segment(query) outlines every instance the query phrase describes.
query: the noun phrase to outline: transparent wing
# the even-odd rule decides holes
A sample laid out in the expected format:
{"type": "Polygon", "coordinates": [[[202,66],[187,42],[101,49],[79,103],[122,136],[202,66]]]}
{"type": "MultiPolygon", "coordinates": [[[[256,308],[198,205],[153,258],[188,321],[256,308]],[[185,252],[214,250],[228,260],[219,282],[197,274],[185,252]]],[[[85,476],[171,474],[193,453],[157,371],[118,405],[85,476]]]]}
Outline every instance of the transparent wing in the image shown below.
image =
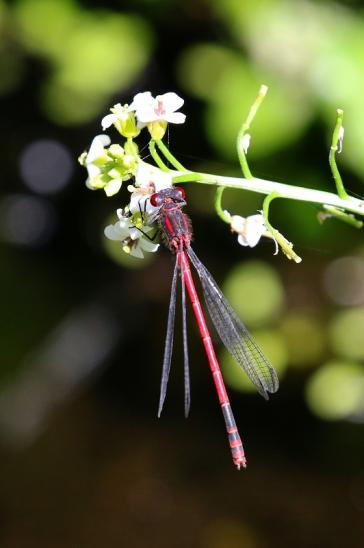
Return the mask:
{"type": "Polygon", "coordinates": [[[200,279],[202,286],[207,309],[217,331],[224,345],[247,374],[258,390],[261,395],[268,400],[268,393],[273,393],[277,391],[279,386],[279,381],[276,372],[262,352],[255,341],[230,304],[224,296],[212,276],[195,254],[190,246],[187,251],[190,259],[196,270],[200,279]]]}
{"type": "MultiPolygon", "coordinates": [[[[184,405],[185,417],[187,418],[189,414],[190,408],[191,399],[190,392],[190,383],[189,362],[188,345],[187,336],[186,301],[185,281],[184,277],[183,262],[180,260],[181,276],[182,310],[182,324],[183,340],[184,362],[184,405]]],[[[181,243],[181,253],[182,251],[182,241],[181,243]]]]}
{"type": "Polygon", "coordinates": [[[160,395],[158,411],[158,416],[160,418],[166,395],[170,371],[173,346],[175,314],[176,304],[176,294],[178,266],[178,260],[176,259],[174,270],[172,283],[167,326],[167,331],[165,343],[164,355],[160,391],[160,395]]]}

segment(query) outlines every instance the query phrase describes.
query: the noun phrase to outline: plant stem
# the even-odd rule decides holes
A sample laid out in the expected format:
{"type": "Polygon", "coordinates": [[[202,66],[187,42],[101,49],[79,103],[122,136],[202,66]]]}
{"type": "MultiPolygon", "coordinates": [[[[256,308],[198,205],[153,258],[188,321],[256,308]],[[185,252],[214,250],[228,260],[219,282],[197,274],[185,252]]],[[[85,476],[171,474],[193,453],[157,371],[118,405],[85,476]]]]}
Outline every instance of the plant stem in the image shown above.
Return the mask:
{"type": "Polygon", "coordinates": [[[221,200],[222,202],[222,195],[225,189],[225,187],[219,186],[216,191],[215,198],[215,209],[219,217],[226,223],[230,224],[231,220],[231,216],[222,208],[221,200]]]}
{"type": "Polygon", "coordinates": [[[340,198],[344,200],[349,199],[349,196],[346,191],[339,171],[336,162],[336,151],[341,152],[344,129],[343,126],[343,110],[337,108],[337,113],[336,124],[333,133],[332,139],[332,143],[330,148],[329,159],[330,166],[335,183],[338,194],[340,198]]]}
{"type": "Polygon", "coordinates": [[[237,137],[237,152],[240,164],[244,177],[248,179],[252,179],[253,177],[248,164],[246,154],[249,141],[246,143],[244,138],[250,137],[247,133],[254,118],[268,90],[268,86],[262,85],[255,100],[250,109],[247,117],[241,127],[237,137]]]}
{"type": "Polygon", "coordinates": [[[357,219],[351,214],[345,212],[334,207],[329,206],[325,204],[323,207],[324,211],[323,211],[318,214],[318,218],[321,223],[325,221],[326,219],[331,218],[335,218],[349,225],[359,229],[363,227],[363,222],[357,219]]]}
{"type": "Polygon", "coordinates": [[[166,158],[172,165],[175,169],[180,170],[185,170],[184,166],[177,160],[167,147],[161,139],[155,141],[157,145],[166,158]]]}
{"type": "Polygon", "coordinates": [[[155,144],[156,142],[152,139],[149,143],[149,150],[151,155],[153,159],[157,165],[162,171],[166,172],[170,171],[159,155],[156,149],[155,144]]]}
{"type": "Polygon", "coordinates": [[[277,198],[281,197],[278,192],[274,191],[265,198],[263,204],[263,211],[264,223],[270,234],[276,242],[281,248],[284,254],[290,259],[299,264],[303,260],[293,251],[293,244],[286,239],[281,233],[270,224],[269,219],[269,208],[271,201],[277,198]]]}
{"type": "Polygon", "coordinates": [[[336,194],[309,188],[301,187],[258,178],[249,179],[245,178],[231,177],[188,171],[172,171],[173,183],[190,182],[218,186],[223,186],[228,188],[241,189],[268,195],[277,191],[280,197],[293,200],[315,203],[332,206],[360,215],[364,216],[364,201],[350,196],[344,199],[336,194]]]}

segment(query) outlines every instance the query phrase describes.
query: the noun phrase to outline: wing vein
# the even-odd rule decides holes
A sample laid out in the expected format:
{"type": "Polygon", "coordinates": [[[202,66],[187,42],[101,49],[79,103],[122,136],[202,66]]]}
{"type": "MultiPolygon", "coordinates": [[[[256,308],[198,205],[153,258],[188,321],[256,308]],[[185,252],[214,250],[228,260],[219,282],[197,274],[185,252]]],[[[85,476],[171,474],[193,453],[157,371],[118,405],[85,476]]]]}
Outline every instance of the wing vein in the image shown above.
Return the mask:
{"type": "Polygon", "coordinates": [[[224,345],[243,369],[256,387],[260,394],[266,399],[268,399],[268,393],[273,393],[277,391],[279,386],[278,376],[269,361],[260,349],[252,336],[235,311],[222,293],[217,284],[209,272],[190,247],[188,250],[189,257],[197,272],[201,282],[207,308],[212,321],[224,345]]]}

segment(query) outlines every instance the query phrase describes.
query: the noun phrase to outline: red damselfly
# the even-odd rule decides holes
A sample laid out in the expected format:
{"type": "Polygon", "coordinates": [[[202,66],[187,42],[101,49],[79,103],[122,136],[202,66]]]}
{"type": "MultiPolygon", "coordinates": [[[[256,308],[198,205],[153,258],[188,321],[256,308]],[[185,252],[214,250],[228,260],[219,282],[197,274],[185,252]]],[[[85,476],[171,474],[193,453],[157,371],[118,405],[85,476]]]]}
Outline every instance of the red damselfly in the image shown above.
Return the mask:
{"type": "Polygon", "coordinates": [[[179,271],[181,280],[185,394],[185,415],[188,416],[190,405],[190,386],[186,318],[186,287],[197,322],[224,418],[233,461],[237,468],[246,467],[246,459],[242,442],[236,424],[222,375],[190,269],[190,262],[194,267],[200,279],[207,308],[213,323],[224,345],[247,374],[263,397],[268,400],[268,393],[277,392],[279,385],[277,374],[258,346],[253,338],[219,288],[212,276],[198,258],[191,247],[192,229],[190,220],[182,210],[186,203],[184,190],[179,187],[171,187],[154,194],[150,198],[151,205],[158,208],[149,221],[157,221],[166,245],[176,256],[171,292],[164,354],[158,417],[161,413],[166,395],[172,356],[176,302],[177,277],[179,271]]]}

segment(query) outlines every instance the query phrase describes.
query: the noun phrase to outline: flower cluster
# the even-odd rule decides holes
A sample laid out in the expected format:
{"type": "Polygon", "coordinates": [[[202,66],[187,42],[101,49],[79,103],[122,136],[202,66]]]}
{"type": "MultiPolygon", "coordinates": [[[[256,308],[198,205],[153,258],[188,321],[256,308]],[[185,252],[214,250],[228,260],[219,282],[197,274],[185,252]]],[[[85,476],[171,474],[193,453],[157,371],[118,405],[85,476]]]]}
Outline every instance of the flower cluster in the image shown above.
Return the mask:
{"type": "Polygon", "coordinates": [[[118,144],[110,144],[112,140],[106,135],[102,134],[96,136],[93,140],[88,153],[84,152],[79,158],[80,163],[87,168],[88,173],[88,177],[86,181],[86,186],[93,190],[100,189],[104,189],[107,196],[112,196],[120,190],[123,181],[130,179],[135,173],[137,168],[137,150],[132,143],[126,142],[124,147],[118,144]]]}
{"type": "Polygon", "coordinates": [[[133,139],[138,136],[143,128],[147,128],[153,141],[162,139],[169,123],[182,124],[185,120],[185,115],[176,111],[185,103],[176,93],[170,92],[153,97],[150,92],[136,94],[130,105],[115,104],[110,110],[111,114],[106,115],[100,123],[104,131],[113,126],[125,140],[124,145],[112,144],[109,136],[105,134],[97,135],[93,140],[89,150],[79,157],[79,162],[87,169],[88,175],[85,185],[92,190],[103,189],[107,196],[111,197],[119,192],[123,182],[134,178],[134,184],[127,187],[130,192],[130,201],[124,209],[117,209],[118,222],[105,227],[105,234],[109,239],[120,241],[124,251],[142,259],[144,251],[154,252],[159,248],[151,239],[150,234],[154,229],[147,223],[155,208],[151,205],[149,199],[152,194],[172,185],[172,177],[169,170],[164,171],[141,160],[138,147],[133,139]]]}
{"type": "MultiPolygon", "coordinates": [[[[124,251],[136,257],[143,258],[145,252],[155,252],[159,246],[153,240],[152,234],[156,232],[152,226],[156,209],[150,202],[151,195],[171,186],[173,182],[172,173],[151,145],[155,142],[166,157],[180,171],[180,165],[161,141],[165,133],[168,123],[181,124],[185,122],[185,115],[178,111],[185,102],[176,93],[170,92],[153,97],[150,92],[136,94],[130,105],[115,104],[102,120],[101,124],[104,131],[113,126],[125,140],[123,145],[111,143],[110,137],[105,134],[98,135],[93,139],[89,151],[82,154],[78,160],[87,169],[88,175],[86,182],[87,187],[93,190],[102,188],[108,197],[119,193],[123,182],[134,178],[133,184],[129,184],[127,188],[130,193],[130,198],[125,208],[117,210],[117,221],[104,229],[105,236],[112,240],[121,242],[121,246],[124,251]],[[134,140],[144,128],[148,128],[151,138],[150,152],[159,168],[143,161],[140,156],[138,147],[134,140]]],[[[263,236],[273,238],[277,244],[277,240],[261,213],[244,218],[238,215],[231,216],[226,210],[223,214],[230,224],[232,232],[238,233],[238,243],[243,246],[255,247],[263,236]]],[[[246,154],[249,144],[249,135],[246,134],[242,146],[246,154]]]]}
{"type": "Polygon", "coordinates": [[[102,121],[102,126],[104,130],[112,125],[114,125],[121,135],[127,138],[132,138],[137,136],[144,127],[148,128],[152,139],[157,140],[162,139],[166,130],[168,123],[181,124],[185,122],[185,115],[177,111],[184,104],[184,100],[175,93],[171,92],[153,97],[150,92],[144,92],[136,95],[130,105],[121,106],[120,102],[110,109],[112,113],[104,117],[102,121]]]}
{"type": "Polygon", "coordinates": [[[155,230],[146,223],[145,219],[151,219],[156,208],[151,205],[149,198],[153,194],[165,188],[172,186],[172,178],[170,174],[164,172],[153,166],[140,160],[136,173],[135,180],[135,186],[129,186],[128,189],[131,192],[130,201],[125,210],[119,209],[117,211],[118,220],[115,224],[109,225],[105,228],[104,233],[107,238],[121,242],[123,251],[137,258],[144,258],[143,251],[152,252],[157,251],[159,244],[154,243],[150,236],[155,230]]]}

